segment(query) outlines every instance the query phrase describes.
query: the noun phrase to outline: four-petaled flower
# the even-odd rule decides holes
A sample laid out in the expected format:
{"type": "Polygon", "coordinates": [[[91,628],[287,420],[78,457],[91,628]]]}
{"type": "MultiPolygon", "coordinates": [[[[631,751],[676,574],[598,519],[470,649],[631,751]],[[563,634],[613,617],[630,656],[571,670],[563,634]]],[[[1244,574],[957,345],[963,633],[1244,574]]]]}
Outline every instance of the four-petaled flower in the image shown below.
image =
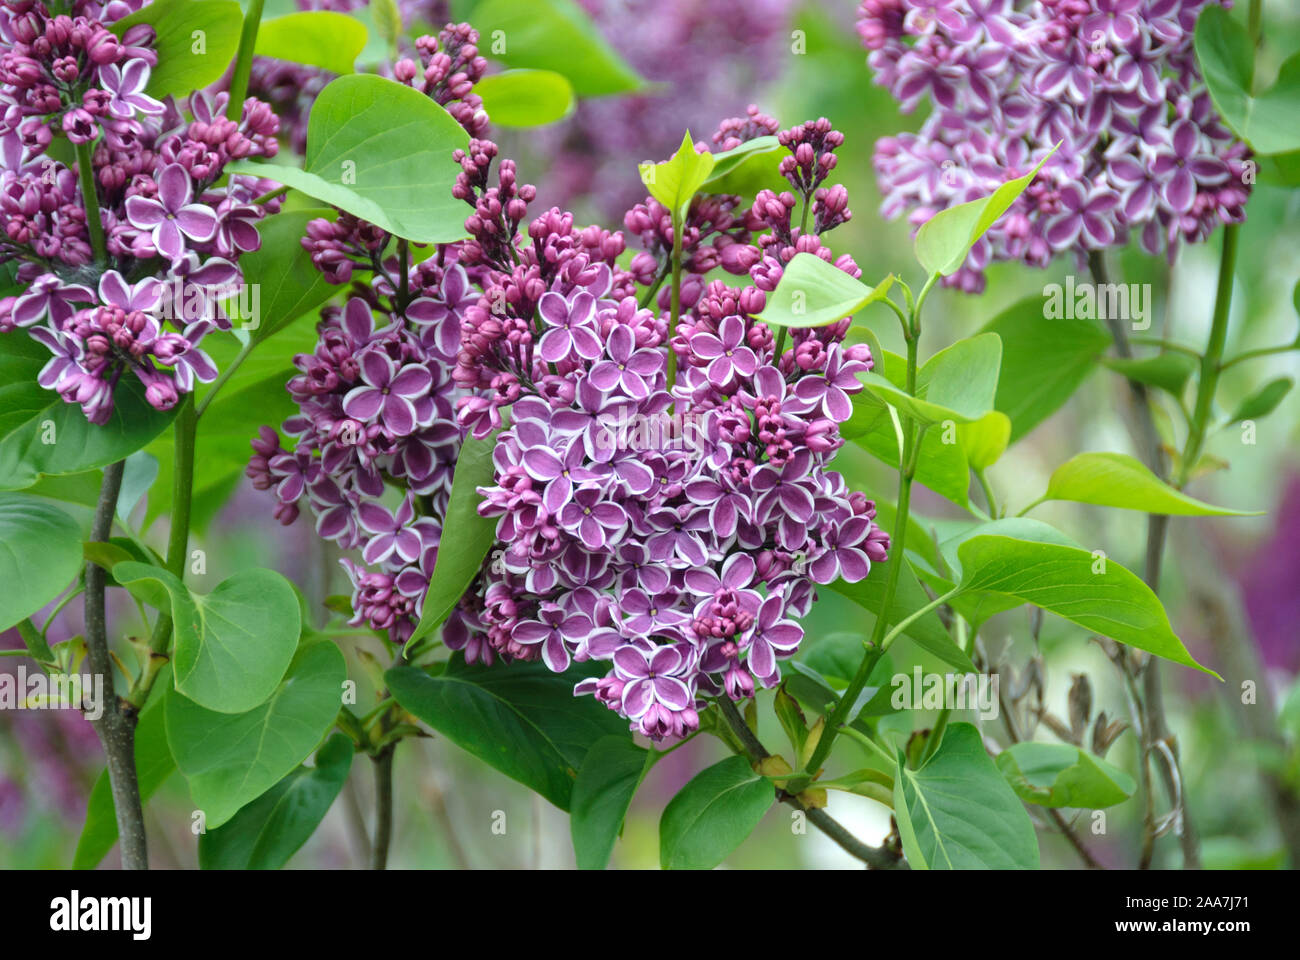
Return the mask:
{"type": "Polygon", "coordinates": [[[190,176],[181,164],[168,164],[159,175],[157,200],[135,195],[126,199],[126,213],[131,224],[139,229],[152,231],[152,243],[160,254],[171,260],[180,259],[186,251],[185,238],[200,242],[211,241],[218,230],[217,214],[208,206],[192,202],[193,186],[190,176]]]}

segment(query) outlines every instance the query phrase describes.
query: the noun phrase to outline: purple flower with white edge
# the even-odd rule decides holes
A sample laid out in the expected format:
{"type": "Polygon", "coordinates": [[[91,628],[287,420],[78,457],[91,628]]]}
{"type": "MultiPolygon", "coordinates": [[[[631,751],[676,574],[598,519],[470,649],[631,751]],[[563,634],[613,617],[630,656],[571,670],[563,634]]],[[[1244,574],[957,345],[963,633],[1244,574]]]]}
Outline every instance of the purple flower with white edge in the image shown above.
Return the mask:
{"type": "Polygon", "coordinates": [[[165,109],[164,105],[145,93],[150,74],[150,65],[141,59],[128,60],[123,68],[114,63],[99,67],[99,79],[101,86],[112,96],[107,105],[109,113],[118,119],[129,120],[138,112],[148,115],[161,115],[165,109]]]}
{"type": "Polygon", "coordinates": [[[212,240],[218,230],[217,214],[208,206],[192,202],[193,186],[190,176],[181,164],[171,164],[163,168],[157,179],[158,189],[157,200],[135,195],[126,199],[126,215],[131,224],[142,230],[150,230],[153,244],[160,254],[172,260],[177,260],[186,252],[185,237],[201,243],[212,240]]]}
{"type": "Polygon", "coordinates": [[[717,387],[726,387],[734,377],[747,377],[754,374],[758,366],[756,357],[752,349],[744,344],[745,334],[745,322],[738,316],[724,317],[719,327],[718,335],[702,332],[695,334],[690,341],[691,348],[697,357],[708,361],[707,373],[710,383],[717,387]]]}
{"type": "Polygon", "coordinates": [[[766,687],[774,687],[781,677],[776,660],[791,656],[797,649],[803,637],[803,628],[785,616],[786,598],[778,592],[766,597],[758,611],[753,633],[748,646],[747,663],[754,676],[766,687]]]}
{"type": "Polygon", "coordinates": [[[387,562],[394,556],[407,564],[413,563],[421,556],[422,542],[420,536],[411,526],[414,519],[414,507],[412,494],[408,494],[394,514],[379,503],[371,501],[362,502],[357,509],[358,521],[362,529],[371,535],[361,555],[367,564],[378,565],[387,562]]]}
{"type": "Polygon", "coordinates": [[[572,500],[560,510],[559,521],[564,528],[576,534],[588,549],[599,550],[605,547],[606,543],[624,529],[629,521],[625,509],[616,503],[603,501],[601,490],[589,487],[576,490],[572,500]]]}
{"type": "Polygon", "coordinates": [[[589,381],[602,391],[609,392],[617,389],[633,399],[640,400],[648,397],[656,376],[663,368],[663,358],[654,350],[636,348],[635,334],[625,325],[618,325],[610,332],[606,346],[606,354],[608,358],[595,364],[588,374],[589,381]]]}
{"type": "Polygon", "coordinates": [[[25,293],[17,297],[14,303],[11,318],[16,327],[29,327],[47,318],[53,327],[60,329],[75,311],[74,303],[92,303],[95,299],[94,293],[84,285],[66,283],[53,274],[48,273],[39,277],[30,285],[25,293]]]}
{"type": "Polygon", "coordinates": [[[516,625],[511,638],[518,643],[538,649],[542,660],[550,670],[560,673],[568,669],[570,662],[570,653],[566,642],[577,643],[586,638],[594,628],[594,624],[586,616],[566,614],[559,606],[551,605],[542,608],[539,612],[539,619],[522,621],[516,625]]]}
{"type": "Polygon", "coordinates": [[[592,361],[602,355],[602,347],[595,330],[596,298],[585,290],[575,294],[570,302],[558,293],[549,291],[543,294],[538,303],[538,315],[549,328],[542,336],[537,347],[541,358],[553,364],[572,355],[592,361]]]}
{"type": "Polygon", "coordinates": [[[351,389],[343,399],[343,409],[347,415],[361,421],[379,419],[392,436],[407,436],[430,421],[433,407],[427,396],[433,382],[428,367],[412,363],[400,367],[381,349],[369,348],[362,353],[359,364],[362,384],[351,389]]]}
{"type": "Polygon", "coordinates": [[[797,382],[794,392],[795,396],[813,409],[819,406],[824,415],[838,423],[846,422],[852,415],[852,405],[849,394],[863,389],[857,374],[868,372],[871,367],[863,361],[848,359],[841,345],[834,345],[829,348],[823,375],[805,376],[797,382]]]}

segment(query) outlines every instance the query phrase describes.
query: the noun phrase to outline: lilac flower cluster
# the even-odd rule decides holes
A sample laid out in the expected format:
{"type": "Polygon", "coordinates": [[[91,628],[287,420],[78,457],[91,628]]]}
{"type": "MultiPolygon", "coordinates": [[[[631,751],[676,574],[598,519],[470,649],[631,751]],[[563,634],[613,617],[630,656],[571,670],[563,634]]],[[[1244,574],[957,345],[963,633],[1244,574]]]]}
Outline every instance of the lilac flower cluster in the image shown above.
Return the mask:
{"type": "MultiPolygon", "coordinates": [[[[462,434],[456,423],[455,401],[467,393],[453,375],[461,346],[460,331],[464,314],[480,297],[479,245],[473,241],[438,246],[436,254],[413,265],[402,256],[386,255],[395,239],[378,227],[341,211],[333,220],[322,218],[309,222],[302,244],[330,283],[353,285],[345,306],[324,308],[314,352],[295,357],[298,373],[287,386],[300,411],[283,424],[282,432],[293,442],[287,451],[271,426],[261,428],[247,472],[257,488],[274,490],[277,518],[286,525],[295,521],[305,497],[320,536],[348,550],[360,550],[362,562],[342,561],[353,583],[353,623],[387,631],[395,642],[405,642],[415,627],[433,570],[462,434]],[[394,486],[403,492],[399,503],[384,495],[394,486]]],[[[423,74],[413,60],[399,60],[393,73],[444,105],[473,134],[488,122],[472,89],[484,66],[476,51],[477,34],[465,24],[449,24],[438,37],[420,37],[415,45],[424,63],[423,74]]]]}
{"type": "Polygon", "coordinates": [[[269,209],[252,202],[267,186],[253,178],[233,176],[217,187],[227,162],[245,157],[276,154],[278,122],[267,105],[248,99],[238,123],[225,118],[226,95],[193,94],[187,118],[172,102],[158,102],[145,91],[156,61],[152,27],[137,24],[118,39],[107,26],[142,5],[138,3],[72,3],[72,13],[55,15],[42,3],[25,0],[0,9],[0,143],[5,163],[0,175],[0,262],[19,261],[16,276],[27,292],[0,300],[0,332],[24,327],[53,354],[39,382],[81,407],[90,421],[103,424],[112,413],[115,389],[128,370],[140,380],[149,404],[167,410],[198,381],[214,380],[217,371],[199,345],[212,328],[231,326],[215,299],[239,281],[237,257],[260,246],[255,224],[269,209]],[[97,262],[92,229],[76,173],[47,152],[57,131],[76,145],[88,145],[105,247],[103,260],[97,262]]]}
{"type": "MultiPolygon", "coordinates": [[[[479,303],[465,312],[457,380],[489,391],[460,400],[460,421],[480,436],[501,424],[493,414],[502,396],[511,401],[511,423],[496,436],[494,484],[480,489],[482,515],[498,517],[498,548],[445,626],[444,641],[472,661],[539,660],[558,673],[575,661],[608,661],[609,674],[579,683],[576,693],[591,693],[651,739],[682,736],[697,728],[704,697],[724,694],[738,700],[779,681],[778,660],[795,653],[804,633],[795,619],[809,611],[816,583],[862,579],[886,554],[889,538],[874,522],[874,505],[826,467],[871,357],[866,346],[844,344],[848,321],[797,332],[783,351],[767,326],[753,320],[794,252],[808,250],[831,259],[819,237],[789,225],[789,207],[766,190],[747,213],[732,215],[739,198],[702,197],[690,210],[682,260],[699,274],[724,261],[738,274],[748,268],[755,285],[697,284],[692,313],[670,332],[668,316],[639,304],[627,280],[644,283],[647,302],[664,270],[663,220],[650,200],[628,213],[627,223],[647,244],[628,277],[615,264],[623,239],[594,228],[576,234],[568,217],[553,210],[530,223],[526,239],[507,232],[520,264],[495,256],[479,303]],[[749,231],[777,231],[781,240],[752,246],[749,231]],[[669,387],[668,349],[677,353],[680,374],[669,387]]],[[[823,120],[781,134],[791,154],[787,177],[804,202],[829,211],[831,191],[821,187],[842,138],[823,120]]],[[[466,223],[485,250],[500,246],[503,222],[466,223]]],[[[484,184],[481,168],[467,156],[464,179],[484,184]]],[[[720,135],[746,127],[741,120],[725,123],[720,135]]]]}
{"type": "Polygon", "coordinates": [[[1192,45],[1195,20],[1206,0],[861,0],[858,28],[876,78],[908,112],[928,98],[934,108],[918,133],[880,139],[874,160],[886,218],[904,214],[918,226],[942,209],[991,193],[1006,180],[1027,173],[1059,140],[1062,145],[1030,187],[972,251],[963,269],[946,281],[972,291],[982,290],[984,267],[992,260],[1020,260],[1040,268],[1062,251],[1085,252],[1123,244],[1135,233],[1146,251],[1173,256],[1179,242],[1202,242],[1218,224],[1241,222],[1250,188],[1245,175],[1248,151],[1219,120],[1200,76],[1192,45]]]}

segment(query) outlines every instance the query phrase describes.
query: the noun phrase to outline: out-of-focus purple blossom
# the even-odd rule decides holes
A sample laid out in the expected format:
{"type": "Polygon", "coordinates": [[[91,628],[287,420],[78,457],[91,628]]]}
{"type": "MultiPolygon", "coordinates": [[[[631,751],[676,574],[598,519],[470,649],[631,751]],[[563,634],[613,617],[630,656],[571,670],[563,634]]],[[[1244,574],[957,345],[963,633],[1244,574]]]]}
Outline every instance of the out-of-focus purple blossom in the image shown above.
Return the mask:
{"type": "Polygon", "coordinates": [[[942,209],[990,194],[1009,179],[1024,175],[1061,142],[1034,182],[972,250],[963,268],[944,282],[974,292],[983,288],[983,268],[993,260],[1019,260],[1041,268],[1060,252],[1074,252],[1081,263],[1089,252],[1125,244],[1135,234],[1148,252],[1174,255],[1180,242],[1203,242],[1219,224],[1242,222],[1252,179],[1246,175],[1247,148],[1221,123],[1206,92],[1191,44],[1196,16],[1211,0],[961,0],[862,0],[857,24],[876,82],[888,88],[906,112],[928,99],[935,106],[918,133],[880,139],[874,161],[886,218],[905,215],[917,227],[942,209]]]}

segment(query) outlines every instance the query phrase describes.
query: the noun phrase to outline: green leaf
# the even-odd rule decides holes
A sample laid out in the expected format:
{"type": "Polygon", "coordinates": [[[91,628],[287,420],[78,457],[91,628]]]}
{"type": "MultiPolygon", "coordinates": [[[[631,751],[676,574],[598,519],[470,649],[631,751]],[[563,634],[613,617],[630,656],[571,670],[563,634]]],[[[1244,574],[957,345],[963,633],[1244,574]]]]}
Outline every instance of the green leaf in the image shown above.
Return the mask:
{"type": "MultiPolygon", "coordinates": [[[[297,647],[301,626],[298,599],[293,587],[279,572],[263,569],[246,569],[224,580],[210,595],[195,594],[166,569],[135,562],[122,562],[113,567],[114,578],[125,587],[143,580],[160,584],[169,594],[175,634],[174,664],[176,689],[201,707],[224,714],[244,714],[266,701],[278,688],[297,647]]],[[[156,588],[147,588],[146,603],[157,599],[156,588]]]]}
{"type": "Polygon", "coordinates": [[[872,394],[928,426],[950,420],[956,423],[970,423],[979,420],[992,410],[999,376],[1001,352],[1001,341],[997,334],[985,333],[971,338],[960,340],[929,359],[918,372],[916,396],[910,395],[887,378],[873,371],[858,375],[872,394]]]}
{"type": "Polygon", "coordinates": [[[477,575],[495,540],[497,518],[479,516],[477,508],[481,498],[476,489],[494,484],[495,472],[492,456],[497,436],[495,432],[482,440],[469,436],[463,443],[457,459],[444,525],[451,537],[444,537],[439,547],[428,591],[424,597],[421,618],[408,641],[408,645],[431,633],[445,621],[477,575]]]}
{"type": "Polygon", "coordinates": [[[1300,149],[1300,53],[1282,63],[1275,85],[1262,93],[1252,94],[1255,55],[1250,38],[1245,28],[1222,7],[1212,6],[1202,11],[1195,28],[1194,46],[1212,101],[1225,123],[1258,154],[1267,155],[1288,153],[1300,149]]]}
{"type": "Polygon", "coordinates": [[[1142,463],[1129,455],[1116,453],[1093,452],[1079,454],[1055,469],[1042,500],[1064,500],[1139,511],[1146,513],[1191,516],[1258,516],[1261,512],[1239,511],[1207,504],[1186,495],[1163,482],[1142,463]]]}
{"type": "Polygon", "coordinates": [[[345,14],[326,10],[318,10],[291,14],[262,20],[258,29],[255,48],[256,55],[319,67],[339,75],[352,74],[357,59],[367,42],[368,32],[361,22],[345,14]]]}
{"type": "Polygon", "coordinates": [[[58,393],[42,388],[35,379],[50,358],[50,351],[21,331],[0,335],[0,491],[28,488],[41,477],[81,473],[125,458],[149,443],[171,423],[175,411],[158,412],[145,400],[144,388],[133,374],[126,373],[115,388],[115,407],[106,425],[89,424],[79,405],[65,403],[58,393]]]}
{"type": "Polygon", "coordinates": [[[1238,407],[1228,422],[1234,423],[1261,418],[1272,412],[1282,401],[1294,386],[1294,379],[1285,376],[1273,379],[1243,401],[1238,407]]]}
{"type": "Polygon", "coordinates": [[[914,869],[1035,869],[1040,865],[1036,834],[1026,811],[985,750],[978,730],[969,723],[950,724],[936,753],[919,770],[908,769],[901,759],[895,776],[894,809],[906,859],[914,869]]]}
{"type": "Polygon", "coordinates": [[[711,869],[717,866],[751,834],[775,800],[775,790],[771,782],[756,774],[744,758],[734,755],[702,771],[694,777],[676,794],[663,811],[660,823],[660,864],[665,869],[711,869]]]}
{"type": "Polygon", "coordinates": [[[267,177],[365,219],[392,234],[420,243],[452,242],[464,238],[464,205],[450,193],[460,169],[452,159],[453,150],[468,146],[468,134],[440,105],[412,88],[383,77],[355,74],[337,78],[322,90],[311,109],[304,169],[241,160],[227,167],[228,172],[267,177]]]}
{"type": "MultiPolygon", "coordinates": [[[[157,677],[152,697],[139,714],[135,731],[134,754],[138,785],[143,805],[177,769],[167,742],[164,718],[164,693],[171,683],[168,670],[157,677]]],[[[95,781],[89,796],[85,821],[74,856],[72,867],[76,871],[96,868],[118,840],[115,806],[108,775],[104,769],[95,781]]]]}
{"type": "Polygon", "coordinates": [[[578,95],[584,97],[633,92],[645,88],[646,82],[606,41],[586,13],[572,0],[485,0],[473,9],[472,20],[481,37],[480,52],[510,66],[552,70],[567,77],[578,95]]]}
{"type": "Polygon", "coordinates": [[[996,765],[1021,800],[1047,807],[1069,807],[1085,809],[1100,809],[1120,803],[1132,796],[1136,789],[1134,779],[1122,770],[1070,744],[1022,742],[1011,746],[996,757],[996,765]]]}
{"type": "Polygon", "coordinates": [[[1057,144],[1030,173],[1005,183],[989,196],[971,201],[940,211],[923,224],[918,231],[914,244],[917,260],[928,274],[950,275],[960,269],[972,247],[1026,189],[1044,164],[1058,148],[1057,144]]]}
{"type": "Polygon", "coordinates": [[[395,57],[398,50],[398,41],[402,34],[402,16],[395,0],[371,0],[368,6],[376,32],[395,57]]]}
{"type": "Polygon", "coordinates": [[[1217,673],[1197,664],[1174,633],[1159,599],[1138,577],[1114,561],[1073,546],[992,535],[978,535],[961,544],[958,553],[962,568],[961,589],[1002,594],[1043,608],[1096,633],[1218,677],[1217,673]]]}
{"type": "Polygon", "coordinates": [[[762,136],[745,142],[730,150],[715,154],[715,164],[713,170],[704,184],[702,192],[739,195],[743,197],[753,197],[762,189],[782,183],[779,167],[783,154],[776,136],[762,136]]]}
{"type": "Polygon", "coordinates": [[[159,461],[146,451],[140,450],[128,457],[125,461],[122,480],[115,512],[118,518],[124,523],[128,523],[131,514],[157,478],[159,471],[159,461]]]}
{"type": "Polygon", "coordinates": [[[77,576],[83,564],[81,531],[79,525],[57,507],[27,495],[0,493],[0,585],[0,631],[6,630],[37,611],[60,595],[77,576]]]}
{"type": "Polygon", "coordinates": [[[518,69],[484,77],[475,85],[474,92],[480,96],[492,123],[504,127],[527,128],[547,125],[568,117],[574,111],[575,99],[573,87],[564,75],[550,70],[518,69]]]}
{"type": "Polygon", "coordinates": [[[714,155],[708,152],[697,152],[688,129],[678,150],[669,160],[659,163],[642,163],[638,167],[642,181],[652,196],[672,212],[675,222],[682,221],[696,193],[705,182],[712,170],[715,162],[714,155]]]}
{"type": "MultiPolygon", "coordinates": [[[[911,623],[903,632],[921,647],[945,662],[965,672],[976,672],[969,657],[959,649],[949,636],[935,612],[931,611],[911,623]]],[[[885,587],[890,564],[897,562],[897,551],[893,551],[884,562],[873,562],[867,578],[856,583],[837,581],[829,587],[877,616],[884,603],[885,587]]],[[[899,579],[888,614],[889,624],[897,624],[931,600],[918,582],[909,565],[905,564],[899,575],[899,579]]]]}
{"type": "Polygon", "coordinates": [[[578,664],[563,674],[555,674],[540,662],[469,666],[458,653],[437,677],[411,666],[393,667],[384,676],[391,693],[402,707],[469,753],[535,791],[561,809],[569,810],[574,782],[591,746],[604,735],[631,740],[626,722],[591,697],[573,697],[573,686],[583,678],[605,674],[604,664],[578,664]]]}
{"type": "Polygon", "coordinates": [[[280,869],[314,833],[343,787],[350,771],[354,753],[353,743],[346,735],[336,733],[317,751],[315,767],[298,767],[267,792],[241,809],[226,824],[199,835],[198,852],[200,869],[280,869]]]}
{"type": "Polygon", "coordinates": [[[957,435],[968,463],[973,470],[984,470],[996,463],[1005,451],[1009,443],[1012,426],[1009,417],[997,410],[993,410],[979,419],[959,426],[957,435]]]}
{"type": "Polygon", "coordinates": [[[120,39],[132,25],[143,23],[152,25],[157,35],[151,46],[158,54],[158,65],[152,69],[146,90],[151,96],[161,98],[171,95],[181,97],[205,87],[221,78],[237,51],[244,18],[238,3],[233,0],[155,0],[148,6],[114,23],[110,29],[120,39]]]}
{"type": "Polygon", "coordinates": [[[1166,352],[1151,357],[1143,358],[1103,358],[1101,362],[1109,368],[1131,380],[1158,387],[1176,396],[1180,396],[1188,380],[1199,365],[1197,359],[1183,352],[1166,352]]]}
{"type": "Polygon", "coordinates": [[[241,713],[218,713],[204,708],[176,690],[168,691],[165,708],[167,739],[179,770],[186,776],[194,803],[205,815],[207,829],[214,829],[228,822],[241,808],[263,794],[291,772],[315,749],[337,718],[347,675],[344,658],[331,642],[319,642],[300,649],[273,695],[255,709],[241,713]]]}
{"type": "Polygon", "coordinates": [[[889,275],[880,284],[873,288],[850,276],[836,266],[810,253],[797,253],[784,269],[777,289],[768,295],[764,310],[754,318],[770,325],[800,328],[828,325],[856,313],[871,303],[883,299],[893,285],[893,276],[889,275]]]}
{"type": "MultiPolygon", "coordinates": [[[[327,208],[288,211],[274,215],[256,224],[262,246],[256,251],[241,255],[239,263],[246,286],[257,291],[257,315],[249,326],[252,341],[259,344],[280,331],[299,317],[312,311],[330,298],[337,291],[312,264],[311,257],[299,241],[306,233],[307,223],[318,218],[334,219],[334,211],[327,208]]],[[[228,382],[224,389],[231,389],[228,382]]]]}
{"type": "Polygon", "coordinates": [[[604,869],[623,825],[626,814],[635,793],[654,761],[654,755],[621,736],[609,736],[597,740],[589,750],[572,788],[570,825],[577,866],[581,869],[604,869]]]}
{"type": "Polygon", "coordinates": [[[1021,301],[1003,311],[980,331],[999,334],[1003,348],[1000,378],[994,407],[1011,419],[1011,443],[1015,442],[1061,407],[1095,367],[1097,358],[1110,342],[1109,336],[1093,321],[1086,319],[1045,320],[1042,296],[1034,296],[1021,301]]]}

